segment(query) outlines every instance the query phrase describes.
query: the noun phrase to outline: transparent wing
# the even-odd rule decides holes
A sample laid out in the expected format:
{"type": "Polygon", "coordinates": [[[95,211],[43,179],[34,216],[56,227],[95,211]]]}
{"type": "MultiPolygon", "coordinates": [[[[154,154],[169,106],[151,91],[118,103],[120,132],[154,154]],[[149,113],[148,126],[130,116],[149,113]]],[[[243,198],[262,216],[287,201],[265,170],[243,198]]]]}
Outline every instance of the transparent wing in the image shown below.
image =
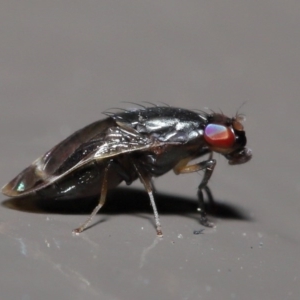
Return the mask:
{"type": "Polygon", "coordinates": [[[105,120],[96,122],[76,132],[53,148],[35,161],[5,186],[2,189],[3,194],[13,197],[26,195],[43,188],[51,184],[79,168],[93,161],[98,161],[121,154],[149,148],[154,143],[150,139],[140,134],[131,128],[123,128],[119,126],[110,118],[105,120]]]}

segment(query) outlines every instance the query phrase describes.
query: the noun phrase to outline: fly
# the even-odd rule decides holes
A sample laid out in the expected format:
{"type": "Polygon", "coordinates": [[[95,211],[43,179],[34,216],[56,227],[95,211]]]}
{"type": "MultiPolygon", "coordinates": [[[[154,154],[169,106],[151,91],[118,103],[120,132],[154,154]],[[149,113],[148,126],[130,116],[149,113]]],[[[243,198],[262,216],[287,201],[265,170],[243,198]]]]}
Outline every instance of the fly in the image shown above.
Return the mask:
{"type": "Polygon", "coordinates": [[[35,193],[41,197],[56,200],[64,200],[99,195],[99,202],[87,220],[79,227],[72,231],[77,234],[84,230],[105,203],[108,190],[117,186],[123,181],[129,185],[137,179],[141,181],[149,196],[152,207],[158,236],[162,236],[162,230],[153,194],[152,178],[161,176],[171,170],[178,174],[196,172],[203,169],[204,174],[198,188],[199,200],[200,222],[204,225],[209,227],[213,225],[208,220],[204,211],[203,190],[210,198],[211,193],[207,185],[217,162],[213,157],[214,152],[222,154],[228,161],[230,165],[243,164],[250,160],[252,156],[251,150],[245,147],[247,141],[240,114],[230,118],[221,113],[196,111],[192,111],[180,108],[160,106],[131,110],[126,110],[118,113],[106,112],[107,118],[93,123],[77,131],[40,157],[2,188],[2,193],[10,197],[17,197],[35,193]],[[207,159],[193,164],[192,161],[205,155],[209,155],[207,159]]]}

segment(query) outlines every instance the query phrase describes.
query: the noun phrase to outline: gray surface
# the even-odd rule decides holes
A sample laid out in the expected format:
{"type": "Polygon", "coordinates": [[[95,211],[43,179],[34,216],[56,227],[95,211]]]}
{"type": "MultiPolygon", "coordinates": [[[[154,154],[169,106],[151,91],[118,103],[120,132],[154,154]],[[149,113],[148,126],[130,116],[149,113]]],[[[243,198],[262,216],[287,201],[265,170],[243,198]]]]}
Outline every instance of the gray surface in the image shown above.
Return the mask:
{"type": "MultiPolygon", "coordinates": [[[[300,219],[299,150],[300,76],[299,1],[89,1],[1,1],[0,20],[0,97],[1,101],[0,118],[1,151],[0,162],[0,182],[4,184],[37,157],[73,131],[101,117],[101,112],[108,108],[120,106],[121,101],[162,101],[175,106],[200,109],[207,107],[233,115],[243,102],[248,101],[241,111],[247,114],[246,132],[255,157],[248,164],[234,167],[228,166],[224,158],[217,156],[218,164],[210,185],[220,206],[240,212],[240,217],[228,218],[222,212],[215,218],[217,229],[204,229],[203,234],[194,235],[192,231],[202,229],[196,218],[184,204],[196,200],[196,189],[202,174],[176,176],[171,173],[155,181],[159,203],[167,203],[171,210],[165,209],[161,216],[164,234],[163,240],[156,239],[150,208],[146,197],[140,200],[146,202],[139,212],[123,209],[96,216],[96,225],[78,237],[73,237],[70,231],[86,218],[87,214],[38,211],[33,203],[25,202],[17,208],[0,207],[0,233],[1,299],[165,299],[299,299],[300,285],[300,219]],[[183,208],[181,212],[172,209],[179,203],[183,208]],[[174,202],[167,200],[161,194],[176,198],[174,202]]],[[[122,197],[126,202],[131,195],[130,191],[122,197]]],[[[143,188],[138,181],[133,187],[143,188]]]]}

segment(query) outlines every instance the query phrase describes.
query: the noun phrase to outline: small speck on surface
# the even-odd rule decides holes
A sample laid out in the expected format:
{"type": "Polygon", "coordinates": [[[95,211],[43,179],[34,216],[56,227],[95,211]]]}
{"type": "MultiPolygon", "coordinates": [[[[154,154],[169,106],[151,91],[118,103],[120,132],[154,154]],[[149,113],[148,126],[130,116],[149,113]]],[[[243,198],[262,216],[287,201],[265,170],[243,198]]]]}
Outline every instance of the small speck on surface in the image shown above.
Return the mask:
{"type": "Polygon", "coordinates": [[[203,233],[204,229],[200,229],[202,230],[194,230],[193,233],[194,235],[198,235],[203,233]]]}
{"type": "Polygon", "coordinates": [[[210,292],[212,289],[212,287],[208,285],[207,284],[205,288],[207,292],[210,292]]]}

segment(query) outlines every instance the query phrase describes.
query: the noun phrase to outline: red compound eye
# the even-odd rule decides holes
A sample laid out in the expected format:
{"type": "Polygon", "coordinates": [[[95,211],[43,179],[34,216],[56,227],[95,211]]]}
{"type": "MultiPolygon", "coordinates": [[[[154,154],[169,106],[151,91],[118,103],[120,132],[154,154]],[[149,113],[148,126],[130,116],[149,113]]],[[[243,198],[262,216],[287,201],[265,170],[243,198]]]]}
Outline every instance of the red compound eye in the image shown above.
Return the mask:
{"type": "Polygon", "coordinates": [[[235,142],[235,136],[232,130],[229,128],[223,125],[215,124],[210,124],[208,125],[207,125],[204,131],[204,137],[207,143],[211,145],[212,146],[220,148],[231,148],[235,142]]]}

